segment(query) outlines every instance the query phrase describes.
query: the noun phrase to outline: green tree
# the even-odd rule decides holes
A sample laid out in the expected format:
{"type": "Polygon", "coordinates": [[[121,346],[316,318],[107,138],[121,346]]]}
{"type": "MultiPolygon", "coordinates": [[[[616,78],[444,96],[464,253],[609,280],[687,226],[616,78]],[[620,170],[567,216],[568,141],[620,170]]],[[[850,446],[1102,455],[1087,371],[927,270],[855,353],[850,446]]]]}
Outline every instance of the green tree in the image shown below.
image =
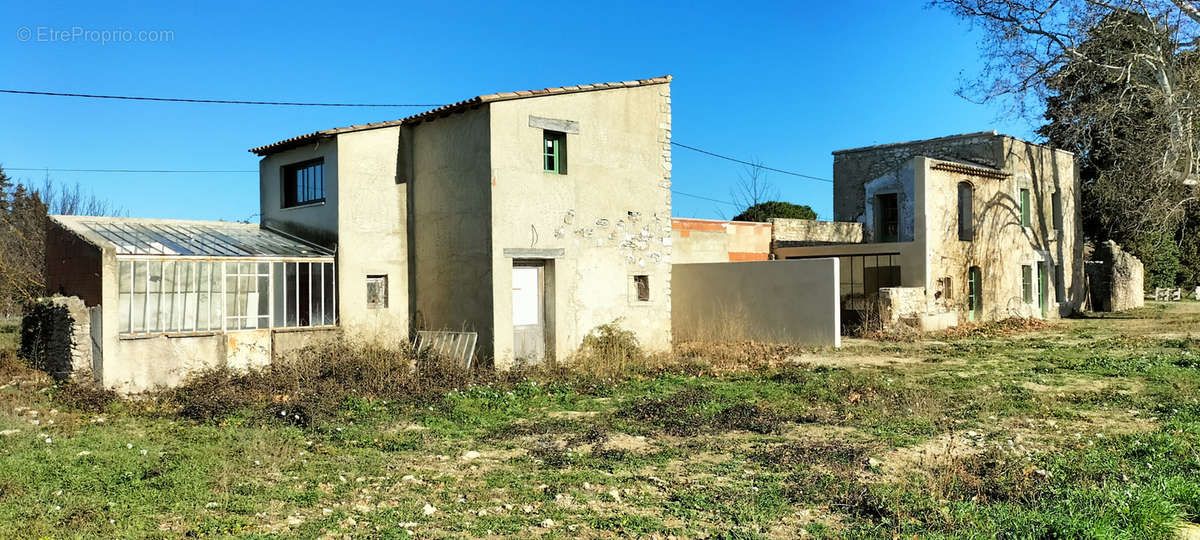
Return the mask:
{"type": "Polygon", "coordinates": [[[809,206],[777,201],[766,201],[750,206],[733,218],[733,221],[765,222],[772,218],[785,218],[815,220],[818,216],[809,206]]]}

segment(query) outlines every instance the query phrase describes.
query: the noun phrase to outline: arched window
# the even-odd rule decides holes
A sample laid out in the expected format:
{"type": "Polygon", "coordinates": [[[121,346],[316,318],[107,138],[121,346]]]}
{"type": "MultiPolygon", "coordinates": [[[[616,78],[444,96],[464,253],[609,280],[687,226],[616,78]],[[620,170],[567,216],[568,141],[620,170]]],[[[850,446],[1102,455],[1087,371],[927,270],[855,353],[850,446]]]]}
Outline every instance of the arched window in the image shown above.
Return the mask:
{"type": "Polygon", "coordinates": [[[958,238],[962,241],[972,241],[974,229],[973,190],[972,184],[966,181],[958,183],[958,238]]]}

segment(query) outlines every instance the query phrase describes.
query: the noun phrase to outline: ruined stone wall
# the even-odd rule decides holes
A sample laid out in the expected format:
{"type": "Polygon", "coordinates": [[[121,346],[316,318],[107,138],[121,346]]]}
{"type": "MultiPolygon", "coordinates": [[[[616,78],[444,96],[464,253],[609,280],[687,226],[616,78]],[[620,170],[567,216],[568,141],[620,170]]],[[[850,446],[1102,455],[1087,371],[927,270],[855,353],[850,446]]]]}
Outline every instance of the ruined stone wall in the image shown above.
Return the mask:
{"type": "Polygon", "coordinates": [[[863,224],[855,222],[829,222],[799,219],[779,218],[771,218],[771,245],[772,249],[783,247],[797,247],[862,243],[864,239],[863,224]]]}
{"type": "Polygon", "coordinates": [[[39,300],[25,316],[22,324],[21,353],[26,360],[59,380],[71,377],[91,378],[93,362],[91,311],[79,297],[56,296],[39,300]]]}
{"type": "Polygon", "coordinates": [[[993,131],[951,136],[912,142],[881,145],[834,152],[834,221],[860,221],[866,218],[867,202],[866,183],[894,173],[915,156],[921,156],[958,161],[999,169],[1004,168],[1003,138],[993,131]]]}
{"type": "Polygon", "coordinates": [[[1089,289],[1089,297],[1092,310],[1104,312],[1120,311],[1137,308],[1144,306],[1144,265],[1139,259],[1120,248],[1118,244],[1110,240],[1100,244],[1086,266],[1089,289]]]}

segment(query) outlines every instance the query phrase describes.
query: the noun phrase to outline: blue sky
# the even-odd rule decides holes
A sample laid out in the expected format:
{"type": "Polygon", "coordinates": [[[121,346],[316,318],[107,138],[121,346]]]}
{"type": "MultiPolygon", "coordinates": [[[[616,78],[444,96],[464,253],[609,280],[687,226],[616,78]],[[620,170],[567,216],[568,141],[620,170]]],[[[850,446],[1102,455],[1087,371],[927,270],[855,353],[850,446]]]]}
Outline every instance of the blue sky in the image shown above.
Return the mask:
{"type": "MultiPolygon", "coordinates": [[[[1030,138],[1030,125],[1023,120],[1002,118],[998,107],[970,103],[954,95],[961,74],[970,75],[978,66],[977,36],[963,23],[918,1],[762,2],[731,9],[728,3],[605,2],[596,4],[467,2],[306,3],[204,3],[204,8],[163,3],[9,3],[0,9],[0,69],[6,76],[0,88],[82,93],[222,99],[377,103],[446,103],[485,93],[673,75],[673,135],[676,142],[815,176],[831,178],[832,150],[989,129],[1030,138]],[[171,31],[170,41],[106,43],[83,39],[47,41],[50,32],[75,30],[171,31]]],[[[0,165],[7,167],[111,169],[204,169],[256,171],[258,159],[246,149],[317,129],[403,117],[422,109],[351,109],[152,103],[0,94],[0,165]]],[[[243,220],[257,212],[257,173],[203,174],[113,174],[52,172],[53,180],[82,186],[136,216],[243,220]]],[[[680,191],[727,201],[743,166],[676,148],[673,184],[680,191]]],[[[831,184],[771,173],[766,176],[786,200],[812,206],[823,219],[831,219],[831,184]]],[[[737,213],[731,206],[675,195],[675,216],[717,218],[737,213]]],[[[9,175],[39,183],[45,172],[10,171],[9,175]]]]}

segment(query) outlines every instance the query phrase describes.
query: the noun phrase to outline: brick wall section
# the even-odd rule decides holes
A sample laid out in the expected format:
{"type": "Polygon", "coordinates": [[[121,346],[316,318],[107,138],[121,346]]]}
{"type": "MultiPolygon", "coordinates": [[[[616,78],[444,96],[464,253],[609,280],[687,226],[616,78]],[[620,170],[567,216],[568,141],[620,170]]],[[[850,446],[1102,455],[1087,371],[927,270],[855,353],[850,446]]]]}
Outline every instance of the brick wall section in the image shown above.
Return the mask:
{"type": "Polygon", "coordinates": [[[798,247],[839,244],[855,244],[863,242],[863,227],[861,223],[855,222],[828,222],[811,220],[778,218],[771,218],[772,236],[771,243],[773,249],[783,247],[798,247]]]}
{"type": "Polygon", "coordinates": [[[673,262],[678,263],[738,262],[768,260],[770,255],[772,227],[770,223],[728,221],[683,218],[672,218],[671,223],[673,242],[673,262]]]}

